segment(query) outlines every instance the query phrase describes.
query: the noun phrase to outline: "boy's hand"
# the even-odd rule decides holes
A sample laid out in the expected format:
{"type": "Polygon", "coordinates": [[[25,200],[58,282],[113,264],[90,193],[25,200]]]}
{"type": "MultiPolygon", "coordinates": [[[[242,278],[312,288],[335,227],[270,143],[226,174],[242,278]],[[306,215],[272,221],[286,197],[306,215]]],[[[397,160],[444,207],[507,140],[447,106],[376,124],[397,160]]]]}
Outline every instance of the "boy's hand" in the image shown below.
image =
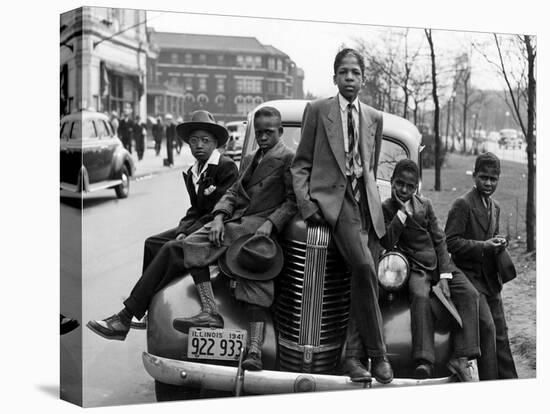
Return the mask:
{"type": "Polygon", "coordinates": [[[269,237],[271,234],[273,228],[273,224],[270,220],[266,220],[256,231],[255,234],[269,237]]]}
{"type": "Polygon", "coordinates": [[[209,233],[209,240],[215,247],[220,247],[224,237],[224,230],[223,215],[216,215],[211,225],[209,233]]]}
{"type": "Polygon", "coordinates": [[[450,290],[447,279],[440,279],[438,283],[436,284],[439,286],[443,293],[445,297],[450,298],[450,290]]]}
{"type": "Polygon", "coordinates": [[[490,251],[491,252],[495,254],[499,253],[505,248],[506,244],[507,243],[500,238],[496,237],[490,239],[485,241],[483,245],[484,250],[490,251]]]}

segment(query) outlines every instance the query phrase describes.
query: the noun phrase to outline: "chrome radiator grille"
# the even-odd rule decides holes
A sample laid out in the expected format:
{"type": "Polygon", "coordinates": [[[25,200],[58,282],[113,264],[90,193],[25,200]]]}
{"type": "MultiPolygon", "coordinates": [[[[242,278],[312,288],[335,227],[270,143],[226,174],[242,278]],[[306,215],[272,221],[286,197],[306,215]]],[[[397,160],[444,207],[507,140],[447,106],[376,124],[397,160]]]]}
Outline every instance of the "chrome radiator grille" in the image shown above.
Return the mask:
{"type": "Polygon", "coordinates": [[[350,274],[333,244],[330,243],[330,232],[327,226],[308,228],[306,243],[291,240],[283,242],[283,249],[285,257],[285,267],[277,280],[279,291],[276,307],[276,321],[278,330],[279,350],[279,361],[281,370],[318,373],[334,371],[339,361],[349,319],[350,295],[350,274]]]}

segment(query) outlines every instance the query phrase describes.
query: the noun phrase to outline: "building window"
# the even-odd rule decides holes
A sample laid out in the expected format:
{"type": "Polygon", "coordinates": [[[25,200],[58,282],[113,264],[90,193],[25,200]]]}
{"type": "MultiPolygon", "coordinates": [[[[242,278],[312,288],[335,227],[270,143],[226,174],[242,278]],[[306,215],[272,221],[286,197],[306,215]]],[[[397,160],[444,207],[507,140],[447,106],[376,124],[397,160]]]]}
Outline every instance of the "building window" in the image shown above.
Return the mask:
{"type": "Polygon", "coordinates": [[[208,64],[207,63],[207,59],[206,54],[201,54],[203,53],[199,54],[199,64],[204,65],[208,64]]]}
{"type": "Polygon", "coordinates": [[[199,91],[206,91],[207,89],[207,78],[205,77],[199,77],[198,82],[199,80],[199,91]]]}
{"type": "Polygon", "coordinates": [[[273,57],[269,57],[271,58],[268,58],[268,70],[273,71],[275,70],[275,59],[273,57]]]}
{"type": "Polygon", "coordinates": [[[275,83],[272,81],[266,81],[267,87],[267,92],[270,94],[275,94],[275,83]]]}
{"type": "Polygon", "coordinates": [[[255,58],[254,56],[254,67],[257,68],[261,68],[262,66],[262,60],[260,56],[256,56],[255,58]]]}
{"type": "Polygon", "coordinates": [[[237,55],[237,66],[243,67],[244,65],[244,57],[241,55],[237,55]]]}
{"type": "Polygon", "coordinates": [[[260,97],[258,96],[254,98],[254,106],[257,106],[261,104],[262,102],[263,104],[263,99],[260,97]]]}
{"type": "Polygon", "coordinates": [[[184,61],[186,65],[191,65],[192,63],[192,54],[190,53],[185,53],[184,57],[184,61]]]}
{"type": "Polygon", "coordinates": [[[217,78],[216,81],[216,91],[219,92],[225,92],[225,79],[223,78],[217,78]]]}
{"type": "Polygon", "coordinates": [[[184,96],[184,100],[185,104],[193,104],[195,101],[195,99],[193,95],[189,93],[186,93],[184,96]]]}
{"type": "Polygon", "coordinates": [[[208,104],[209,100],[207,95],[205,94],[201,94],[197,96],[197,101],[201,107],[205,106],[208,104]]]}
{"type": "Polygon", "coordinates": [[[284,91],[284,84],[281,82],[277,82],[277,94],[282,95],[283,95],[284,91]]]}
{"type": "Polygon", "coordinates": [[[177,87],[178,83],[178,78],[176,77],[171,77],[170,80],[170,85],[174,87],[177,87]]]}
{"type": "Polygon", "coordinates": [[[226,99],[224,95],[217,95],[215,99],[215,102],[218,107],[223,107],[225,103],[226,99]]]}
{"type": "Polygon", "coordinates": [[[173,64],[177,64],[178,62],[178,54],[176,53],[171,53],[171,63],[173,64]]]}
{"type": "Polygon", "coordinates": [[[237,93],[262,93],[262,79],[243,77],[236,79],[236,89],[237,93]]]}
{"type": "Polygon", "coordinates": [[[225,63],[225,56],[223,55],[218,55],[217,58],[217,64],[221,66],[223,66],[225,63]]]}
{"type": "Polygon", "coordinates": [[[281,59],[277,59],[277,71],[282,71],[283,69],[283,67],[281,59]]]}
{"type": "Polygon", "coordinates": [[[188,76],[184,78],[184,86],[186,91],[189,91],[193,90],[193,78],[188,76]]]}

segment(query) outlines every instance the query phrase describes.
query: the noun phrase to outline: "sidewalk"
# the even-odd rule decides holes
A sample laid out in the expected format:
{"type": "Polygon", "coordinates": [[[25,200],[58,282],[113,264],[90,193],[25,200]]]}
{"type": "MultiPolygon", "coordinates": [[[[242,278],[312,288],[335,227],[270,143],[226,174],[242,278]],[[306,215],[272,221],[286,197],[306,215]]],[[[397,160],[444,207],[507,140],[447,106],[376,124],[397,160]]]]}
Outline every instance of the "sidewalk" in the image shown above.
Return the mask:
{"type": "Polygon", "coordinates": [[[144,154],[143,159],[139,161],[134,147],[132,150],[132,156],[135,166],[135,174],[132,178],[134,179],[146,176],[153,175],[176,170],[185,170],[191,166],[195,161],[191,153],[188,145],[184,144],[179,155],[174,148],[173,155],[174,166],[170,167],[163,166],[163,160],[167,155],[165,143],[163,143],[159,154],[157,157],[155,154],[154,148],[146,148],[144,154]]]}

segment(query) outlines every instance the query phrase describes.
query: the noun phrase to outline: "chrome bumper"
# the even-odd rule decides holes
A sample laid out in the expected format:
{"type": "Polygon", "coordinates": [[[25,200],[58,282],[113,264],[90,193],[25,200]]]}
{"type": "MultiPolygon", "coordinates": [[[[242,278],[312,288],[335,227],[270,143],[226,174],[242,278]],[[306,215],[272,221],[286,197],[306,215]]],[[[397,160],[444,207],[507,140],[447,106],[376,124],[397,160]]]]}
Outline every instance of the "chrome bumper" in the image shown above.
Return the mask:
{"type": "MultiPolygon", "coordinates": [[[[162,358],[143,351],[142,359],[146,370],[154,379],[163,383],[197,388],[202,387],[209,389],[229,392],[240,389],[249,394],[277,394],[303,392],[355,389],[368,388],[367,383],[352,382],[348,376],[327,375],[264,370],[260,371],[244,371],[243,376],[238,376],[238,368],[162,358]]],[[[453,376],[441,378],[421,380],[402,378],[396,378],[389,384],[384,385],[373,380],[371,384],[371,388],[386,387],[395,387],[417,385],[433,385],[454,382],[453,376]]]]}

